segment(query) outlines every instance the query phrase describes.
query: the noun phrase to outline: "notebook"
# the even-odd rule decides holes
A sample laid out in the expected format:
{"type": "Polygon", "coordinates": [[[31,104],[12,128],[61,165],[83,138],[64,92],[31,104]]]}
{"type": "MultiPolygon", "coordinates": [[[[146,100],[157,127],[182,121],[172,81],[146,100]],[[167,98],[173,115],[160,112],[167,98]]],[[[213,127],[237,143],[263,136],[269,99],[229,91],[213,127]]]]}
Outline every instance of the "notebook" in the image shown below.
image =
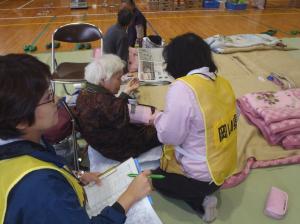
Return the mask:
{"type": "MultiPolygon", "coordinates": [[[[96,216],[101,213],[101,212],[106,206],[114,204],[119,197],[127,188],[133,179],[127,176],[128,173],[138,173],[139,167],[137,160],[130,158],[124,162],[119,165],[107,175],[101,179],[101,185],[88,185],[84,187],[87,196],[87,200],[86,209],[89,217],[96,216]]],[[[141,200],[133,205],[129,210],[127,214],[127,218],[125,223],[130,224],[138,224],[142,223],[153,224],[162,224],[160,219],[152,207],[149,199],[150,198],[146,197],[141,200]]]]}
{"type": "Polygon", "coordinates": [[[174,78],[168,74],[165,70],[165,64],[162,55],[163,48],[138,48],[138,77],[140,81],[141,85],[162,85],[169,84],[174,81],[174,78]]]}

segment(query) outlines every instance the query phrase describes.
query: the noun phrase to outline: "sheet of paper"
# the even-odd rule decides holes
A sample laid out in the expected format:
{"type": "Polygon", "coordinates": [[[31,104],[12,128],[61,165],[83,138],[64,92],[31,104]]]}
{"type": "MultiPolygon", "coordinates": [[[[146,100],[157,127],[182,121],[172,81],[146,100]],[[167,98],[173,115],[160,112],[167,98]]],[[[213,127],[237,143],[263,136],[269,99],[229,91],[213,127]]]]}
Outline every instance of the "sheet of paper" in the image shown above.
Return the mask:
{"type": "MultiPolygon", "coordinates": [[[[101,185],[89,185],[84,187],[87,195],[88,201],[86,208],[87,212],[90,217],[98,215],[107,205],[112,205],[127,188],[133,179],[127,176],[128,173],[137,173],[138,171],[134,161],[132,158],[128,159],[128,160],[116,167],[116,171],[107,176],[101,180],[101,185]]],[[[127,213],[127,218],[126,223],[131,224],[138,224],[142,223],[153,224],[158,224],[162,223],[152,207],[147,197],[136,203],[127,213]]]]}

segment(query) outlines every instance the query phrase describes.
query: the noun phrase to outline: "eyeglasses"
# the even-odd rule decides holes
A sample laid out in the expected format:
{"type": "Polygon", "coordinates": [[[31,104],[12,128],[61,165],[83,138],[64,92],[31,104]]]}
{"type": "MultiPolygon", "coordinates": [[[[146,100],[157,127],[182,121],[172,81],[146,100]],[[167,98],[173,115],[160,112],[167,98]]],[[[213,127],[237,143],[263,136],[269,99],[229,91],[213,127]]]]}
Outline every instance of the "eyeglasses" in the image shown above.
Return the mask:
{"type": "Polygon", "coordinates": [[[50,103],[54,103],[55,101],[55,97],[53,88],[51,84],[50,84],[47,95],[43,101],[43,102],[40,103],[36,106],[39,106],[50,103]]]}

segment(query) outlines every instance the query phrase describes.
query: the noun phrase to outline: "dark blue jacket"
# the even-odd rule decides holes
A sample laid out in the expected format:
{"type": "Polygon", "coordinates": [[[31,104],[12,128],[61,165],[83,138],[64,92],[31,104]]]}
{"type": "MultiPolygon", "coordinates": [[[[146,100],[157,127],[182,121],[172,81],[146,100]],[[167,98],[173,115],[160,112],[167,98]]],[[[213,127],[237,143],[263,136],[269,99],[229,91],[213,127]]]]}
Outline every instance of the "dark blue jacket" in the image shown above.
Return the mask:
{"type": "MultiPolygon", "coordinates": [[[[20,181],[16,185],[11,191],[8,198],[8,203],[4,224],[69,224],[85,224],[89,223],[100,224],[115,224],[124,223],[126,218],[124,211],[120,210],[120,205],[118,204],[104,208],[100,215],[91,219],[90,220],[84,208],[80,206],[77,196],[73,189],[65,178],[58,171],[46,169],[31,172],[20,181]]],[[[29,155],[41,160],[53,163],[61,168],[65,164],[63,159],[55,154],[54,149],[48,145],[46,147],[29,141],[19,141],[0,146],[0,160],[11,158],[23,155],[29,155]]]]}
{"type": "Polygon", "coordinates": [[[103,49],[104,53],[109,54],[114,54],[118,56],[127,63],[128,61],[129,54],[128,35],[125,29],[118,24],[115,24],[108,29],[103,38],[103,49]]]}

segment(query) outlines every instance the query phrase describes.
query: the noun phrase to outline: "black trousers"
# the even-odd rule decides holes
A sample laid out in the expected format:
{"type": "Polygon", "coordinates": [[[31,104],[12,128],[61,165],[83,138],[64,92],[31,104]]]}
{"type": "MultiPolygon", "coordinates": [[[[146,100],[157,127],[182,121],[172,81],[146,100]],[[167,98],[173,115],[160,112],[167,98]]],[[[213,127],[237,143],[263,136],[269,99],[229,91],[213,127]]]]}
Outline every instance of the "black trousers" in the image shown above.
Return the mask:
{"type": "Polygon", "coordinates": [[[203,215],[204,211],[202,204],[206,196],[211,194],[218,190],[221,187],[214,184],[215,183],[203,182],[181,175],[172,173],[167,173],[159,168],[151,171],[154,174],[160,174],[166,177],[163,179],[152,179],[152,183],[154,188],[164,195],[178,199],[183,200],[197,212],[203,215]]]}

